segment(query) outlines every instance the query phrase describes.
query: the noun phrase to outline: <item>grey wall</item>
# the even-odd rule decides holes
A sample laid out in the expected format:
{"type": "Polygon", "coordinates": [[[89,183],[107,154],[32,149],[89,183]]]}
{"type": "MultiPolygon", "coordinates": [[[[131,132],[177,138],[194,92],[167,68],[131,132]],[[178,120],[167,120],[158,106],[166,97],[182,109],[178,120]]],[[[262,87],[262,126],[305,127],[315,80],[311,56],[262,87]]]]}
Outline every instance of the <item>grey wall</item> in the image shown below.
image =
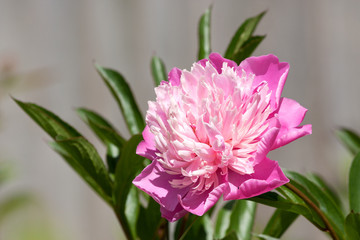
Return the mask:
{"type": "MultiPolygon", "coordinates": [[[[345,172],[348,167],[349,156],[335,139],[332,132],[336,126],[349,126],[360,131],[359,88],[360,27],[359,1],[311,0],[293,1],[244,1],[226,0],[222,1],[114,0],[97,1],[49,0],[18,1],[2,0],[0,4],[0,62],[6,62],[6,58],[16,58],[16,67],[14,73],[19,74],[21,80],[8,92],[23,100],[36,102],[52,110],[79,129],[104,152],[103,148],[74,113],[73,107],[83,106],[91,108],[108,117],[126,135],[124,124],[115,103],[93,68],[93,60],[102,65],[118,69],[128,79],[143,113],[147,110],[147,101],[154,98],[149,62],[154,53],[163,58],[169,71],[171,67],[189,68],[194,61],[197,53],[197,21],[209,4],[213,3],[212,32],[213,50],[222,53],[236,29],[243,20],[264,10],[268,10],[256,33],[268,35],[254,55],[272,53],[292,65],[283,95],[297,100],[309,110],[305,123],[313,123],[313,134],[272,153],[271,158],[280,162],[281,166],[301,172],[317,171],[338,188],[342,188],[346,182],[345,172]],[[25,76],[40,70],[41,80],[25,76]]],[[[118,239],[119,231],[115,218],[110,210],[46,144],[50,138],[32,122],[12,101],[7,94],[3,94],[0,103],[1,120],[0,145],[1,157],[14,161],[19,173],[12,188],[29,190],[36,193],[56,226],[70,239],[84,240],[109,239],[118,239]]],[[[314,228],[301,220],[286,235],[286,239],[326,239],[321,232],[302,229],[314,228]]],[[[266,217],[260,217],[259,222],[265,222],[266,217]]]]}

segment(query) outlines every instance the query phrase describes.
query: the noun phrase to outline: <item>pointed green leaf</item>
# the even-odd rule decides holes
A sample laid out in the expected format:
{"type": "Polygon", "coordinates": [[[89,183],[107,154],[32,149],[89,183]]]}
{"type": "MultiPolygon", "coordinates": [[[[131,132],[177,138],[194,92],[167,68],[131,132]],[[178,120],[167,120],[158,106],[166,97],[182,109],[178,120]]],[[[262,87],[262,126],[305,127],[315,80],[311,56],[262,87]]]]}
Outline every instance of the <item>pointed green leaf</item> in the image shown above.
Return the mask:
{"type": "Polygon", "coordinates": [[[115,174],[114,198],[115,202],[115,210],[121,224],[125,233],[128,237],[137,238],[131,232],[131,228],[130,223],[127,218],[125,214],[125,210],[127,197],[133,180],[138,172],[143,168],[143,157],[136,154],[136,150],[137,146],[142,139],[142,135],[134,135],[130,140],[126,142],[121,153],[119,161],[116,167],[115,174]]]}
{"type": "Polygon", "coordinates": [[[309,180],[310,180],[319,186],[324,193],[328,194],[328,196],[332,199],[334,203],[342,209],[342,204],[339,196],[331,187],[320,175],[313,173],[309,174],[308,173],[309,180]]]}
{"type": "Polygon", "coordinates": [[[254,223],[254,221],[256,210],[256,204],[257,203],[246,200],[237,200],[233,209],[230,219],[230,224],[228,230],[227,228],[227,233],[235,232],[237,235],[238,239],[247,240],[251,240],[251,234],[254,223]]]}
{"type": "Polygon", "coordinates": [[[78,114],[85,123],[89,125],[89,126],[100,140],[107,146],[107,162],[109,169],[109,173],[114,173],[116,164],[120,155],[120,151],[125,141],[124,139],[110,123],[98,114],[93,111],[83,108],[78,108],[77,111],[78,114]]]}
{"type": "MultiPolygon", "coordinates": [[[[281,210],[277,208],[271,218],[268,222],[263,232],[263,234],[274,238],[280,238],[291,225],[297,218],[300,215],[295,213],[281,210]]],[[[262,238],[265,239],[267,238],[262,238]]]]}
{"type": "Polygon", "coordinates": [[[180,233],[179,228],[179,226],[184,228],[185,230],[182,235],[180,239],[185,240],[194,240],[192,239],[201,240],[212,240],[213,238],[214,231],[212,225],[212,223],[208,214],[199,217],[199,216],[194,215],[190,214],[188,218],[185,226],[182,226],[184,222],[180,221],[179,222],[177,231],[175,234],[176,238],[174,239],[179,239],[178,233],[179,234],[180,233]]]}
{"type": "Polygon", "coordinates": [[[354,155],[358,153],[360,149],[360,136],[352,130],[344,128],[338,129],[335,133],[338,138],[348,149],[354,155]]]}
{"type": "Polygon", "coordinates": [[[137,232],[140,239],[145,240],[150,239],[148,240],[157,239],[157,231],[160,226],[162,218],[161,217],[160,210],[160,206],[156,201],[151,198],[150,197],[148,205],[146,208],[141,206],[140,208],[140,212],[137,224],[137,232]]]}
{"type": "Polygon", "coordinates": [[[138,235],[137,228],[137,224],[139,216],[140,210],[140,203],[137,189],[133,184],[130,188],[130,190],[126,200],[125,209],[125,215],[127,220],[129,224],[130,230],[135,239],[138,235]]]}
{"type": "Polygon", "coordinates": [[[226,232],[230,225],[231,214],[234,206],[235,204],[235,200],[227,202],[223,207],[220,208],[216,218],[215,226],[215,230],[214,235],[215,239],[220,239],[225,237],[226,236],[226,232]]]}
{"type": "Polygon", "coordinates": [[[359,240],[360,238],[360,213],[356,213],[352,212],[346,217],[345,224],[346,240],[359,240]]]}
{"type": "Polygon", "coordinates": [[[51,112],[35,104],[23,102],[16,99],[13,100],[45,131],[54,139],[59,135],[68,138],[73,137],[77,137],[82,136],[74,128],[62,120],[57,116],[51,112]]]}
{"type": "Polygon", "coordinates": [[[211,17],[212,7],[211,5],[201,17],[198,26],[198,33],[199,45],[198,56],[198,60],[208,58],[208,57],[211,52],[211,33],[210,35],[211,29],[211,17]]]}
{"type": "Polygon", "coordinates": [[[151,60],[151,70],[153,78],[155,85],[156,86],[161,85],[159,84],[163,81],[167,81],[167,74],[166,70],[165,65],[162,60],[158,57],[157,56],[153,56],[151,60]]]}
{"type": "Polygon", "coordinates": [[[349,176],[349,193],[350,209],[357,213],[360,213],[360,153],[358,153],[355,157],[351,165],[349,176]]]}
{"type": "Polygon", "coordinates": [[[257,25],[266,12],[263,12],[258,15],[254,17],[249,18],[240,26],[235,34],[232,39],[225,53],[225,58],[230,59],[235,59],[235,57],[238,53],[245,42],[249,40],[255,30],[257,26],[257,25]]]}
{"type": "Polygon", "coordinates": [[[98,65],[96,65],[97,70],[108,87],[116,100],[119,106],[128,128],[131,134],[136,134],[141,133],[145,126],[144,120],[137,105],[130,88],[128,84],[122,75],[116,71],[108,68],[104,68],[98,65]]]}
{"type": "Polygon", "coordinates": [[[287,177],[291,179],[291,183],[294,184],[295,182],[307,190],[301,192],[305,193],[309,198],[316,200],[312,200],[319,208],[324,214],[326,216],[337,235],[342,239],[344,235],[344,220],[345,218],[339,207],[333,201],[324,191],[314,183],[305,177],[298,173],[289,171],[286,172],[287,177]]]}
{"type": "Polygon", "coordinates": [[[261,36],[254,36],[247,40],[240,49],[236,52],[231,59],[234,61],[238,64],[240,64],[242,61],[250,56],[265,37],[265,35],[261,36]]]}
{"type": "Polygon", "coordinates": [[[111,180],[108,175],[107,171],[103,162],[96,150],[91,143],[89,143],[84,137],[79,137],[67,139],[63,137],[59,136],[55,142],[50,142],[49,145],[64,158],[69,165],[95,190],[109,205],[113,206],[112,199],[112,184],[111,180]]]}
{"type": "Polygon", "coordinates": [[[279,240],[279,238],[277,238],[264,234],[252,234],[255,236],[259,238],[259,239],[266,240],[279,240]]]}

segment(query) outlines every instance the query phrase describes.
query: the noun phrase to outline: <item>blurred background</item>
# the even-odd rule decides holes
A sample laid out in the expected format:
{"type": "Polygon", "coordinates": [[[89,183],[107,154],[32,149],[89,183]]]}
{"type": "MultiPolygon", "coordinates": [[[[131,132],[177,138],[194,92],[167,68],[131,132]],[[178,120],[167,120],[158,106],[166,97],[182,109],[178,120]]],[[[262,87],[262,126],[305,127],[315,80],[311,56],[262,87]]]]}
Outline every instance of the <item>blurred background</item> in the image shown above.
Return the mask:
{"type": "MultiPolygon", "coordinates": [[[[35,102],[53,111],[82,132],[96,146],[103,157],[105,150],[73,111],[75,107],[88,107],[107,117],[125,136],[129,136],[115,102],[93,67],[94,61],[104,66],[115,68],[125,76],[135,95],[142,112],[146,113],[147,101],[154,99],[153,84],[150,72],[150,58],[155,54],[165,61],[168,72],[172,67],[189,68],[197,57],[197,25],[200,15],[213,3],[212,26],[212,51],[223,53],[238,26],[247,18],[268,10],[255,33],[268,35],[253,55],[274,54],[291,65],[290,71],[283,95],[296,100],[309,109],[305,122],[313,124],[313,135],[305,137],[271,154],[271,158],[279,161],[282,167],[304,173],[312,171],[319,173],[341,192],[345,193],[350,157],[334,137],[333,130],[339,126],[347,126],[360,132],[360,46],[360,2],[355,0],[335,1],[323,0],[253,1],[225,0],[221,1],[115,0],[98,1],[94,0],[42,0],[24,1],[0,0],[0,161],[10,169],[10,180],[0,187],[0,200],[22,193],[32,199],[12,214],[0,220],[0,239],[9,240],[41,239],[48,240],[58,239],[75,240],[122,239],[122,235],[115,217],[112,212],[47,144],[50,138],[11,100],[10,95],[25,101],[35,102]]],[[[299,218],[282,239],[327,239],[325,235],[306,222],[303,218],[299,218]]],[[[272,212],[272,208],[260,207],[257,227],[260,231],[272,212]]]]}

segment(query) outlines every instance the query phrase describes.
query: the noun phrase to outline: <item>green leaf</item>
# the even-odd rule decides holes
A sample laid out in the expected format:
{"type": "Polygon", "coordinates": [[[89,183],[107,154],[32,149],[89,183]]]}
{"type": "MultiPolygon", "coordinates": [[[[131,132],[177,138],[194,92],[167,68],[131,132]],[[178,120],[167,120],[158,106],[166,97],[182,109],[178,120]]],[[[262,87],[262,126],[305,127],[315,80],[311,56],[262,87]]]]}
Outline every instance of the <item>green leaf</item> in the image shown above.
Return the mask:
{"type": "Polygon", "coordinates": [[[166,70],[165,65],[162,60],[158,57],[157,56],[153,56],[151,60],[151,70],[153,78],[155,85],[156,86],[161,85],[159,84],[163,81],[167,81],[167,74],[166,70]]]}
{"type": "Polygon", "coordinates": [[[216,218],[215,227],[215,231],[214,236],[216,239],[220,239],[225,237],[226,236],[226,232],[230,225],[231,214],[234,206],[235,204],[235,200],[234,200],[227,202],[224,206],[220,208],[216,218]]]}
{"type": "Polygon", "coordinates": [[[100,140],[104,143],[107,148],[107,162],[109,169],[109,173],[114,173],[116,165],[120,155],[120,151],[122,147],[125,142],[124,138],[122,137],[110,123],[98,114],[90,110],[83,108],[78,108],[77,111],[78,114],[81,118],[93,131],[100,140]]]}
{"type": "MultiPolygon", "coordinates": [[[[212,240],[214,232],[210,218],[208,214],[206,214],[202,216],[190,215],[189,216],[186,222],[185,226],[181,226],[183,225],[183,221],[180,221],[178,225],[182,227],[184,227],[185,231],[183,233],[180,239],[185,240],[191,240],[195,239],[200,240],[212,240]]],[[[176,234],[176,239],[179,239],[179,227],[178,230],[176,234]]]]}
{"type": "MultiPolygon", "coordinates": [[[[276,209],[274,213],[271,218],[268,222],[263,232],[263,235],[266,235],[275,238],[280,238],[291,225],[297,218],[300,215],[295,213],[281,210],[282,209],[276,209]]],[[[262,238],[265,239],[267,238],[262,238]]]]}
{"type": "Polygon", "coordinates": [[[300,199],[290,199],[292,198],[287,199],[274,192],[268,192],[261,195],[248,199],[249,200],[269,206],[277,208],[285,211],[289,211],[297,214],[302,215],[308,219],[309,221],[315,225],[320,228],[325,228],[325,225],[316,213],[300,199]]]}
{"type": "Polygon", "coordinates": [[[292,184],[296,183],[299,184],[307,190],[301,192],[305,193],[309,198],[316,200],[312,200],[319,208],[327,218],[337,235],[342,239],[344,235],[344,220],[345,218],[339,207],[333,201],[324,191],[314,183],[305,177],[298,173],[289,171],[286,171],[286,175],[291,179],[292,184]]]}
{"type": "Polygon", "coordinates": [[[253,36],[245,42],[241,48],[236,52],[231,59],[237,63],[238,64],[240,64],[242,61],[250,56],[266,36],[264,35],[262,36],[253,36]]]}
{"type": "Polygon", "coordinates": [[[209,55],[211,51],[211,38],[210,34],[211,30],[211,17],[212,7],[211,5],[201,17],[198,26],[198,33],[199,45],[198,56],[198,60],[208,58],[209,55]]]}
{"type": "Polygon", "coordinates": [[[360,213],[356,213],[352,212],[346,217],[345,224],[346,240],[359,240],[360,238],[360,213]]]}
{"type": "Polygon", "coordinates": [[[271,236],[264,234],[252,234],[255,236],[259,238],[259,239],[266,240],[279,240],[279,238],[275,238],[271,236]]]}
{"type": "Polygon", "coordinates": [[[127,220],[129,224],[130,230],[133,236],[136,236],[133,238],[136,238],[138,234],[137,229],[137,224],[140,211],[140,203],[137,189],[133,184],[130,188],[129,194],[127,196],[125,207],[125,215],[127,220]]]}
{"type": "Polygon", "coordinates": [[[19,210],[29,204],[33,201],[33,197],[28,193],[17,193],[5,199],[3,199],[0,203],[0,223],[10,215],[15,212],[19,210]]]}
{"type": "Polygon", "coordinates": [[[143,240],[152,239],[157,239],[157,232],[159,228],[162,221],[160,220],[162,220],[160,212],[160,206],[156,201],[151,198],[150,197],[149,202],[147,208],[140,206],[140,212],[137,224],[137,229],[138,237],[143,240]]]}
{"type": "Polygon", "coordinates": [[[352,163],[350,168],[349,179],[349,193],[350,209],[359,214],[360,210],[360,153],[358,153],[355,157],[352,163]]]}
{"type": "Polygon", "coordinates": [[[339,196],[338,195],[325,181],[320,175],[313,173],[309,173],[308,176],[309,180],[310,180],[315,183],[318,187],[320,187],[322,191],[328,195],[333,201],[335,204],[341,208],[342,208],[342,203],[339,196]]]}
{"type": "Polygon", "coordinates": [[[131,237],[131,235],[133,239],[137,236],[132,235],[130,230],[131,226],[125,214],[125,210],[127,197],[133,180],[138,172],[143,168],[143,157],[136,154],[136,148],[142,139],[142,135],[135,135],[127,142],[126,142],[121,153],[119,161],[116,167],[115,174],[114,198],[115,202],[115,211],[117,215],[125,233],[127,237],[131,237]]]}
{"type": "Polygon", "coordinates": [[[91,143],[89,143],[86,139],[82,137],[72,138],[67,139],[63,137],[59,136],[55,142],[50,142],[49,145],[64,158],[65,161],[88,183],[109,205],[113,206],[112,199],[112,184],[111,180],[108,175],[107,171],[103,162],[96,150],[91,143]]]}
{"type": "Polygon", "coordinates": [[[263,12],[258,15],[254,17],[249,18],[240,26],[235,34],[232,39],[225,53],[225,58],[230,59],[235,59],[236,54],[237,55],[244,43],[250,39],[257,26],[257,25],[262,18],[266,12],[263,12]]]}
{"type": "Polygon", "coordinates": [[[227,233],[235,232],[237,235],[238,239],[247,240],[251,240],[251,234],[254,223],[254,221],[256,210],[256,204],[257,203],[246,200],[237,200],[233,209],[231,216],[229,228],[227,229],[227,233]]]}
{"type": "Polygon", "coordinates": [[[97,70],[108,87],[116,100],[119,106],[128,128],[131,134],[136,134],[141,133],[145,126],[144,120],[137,105],[129,86],[122,75],[116,71],[108,68],[104,68],[98,65],[96,65],[97,70]]]}
{"type": "Polygon", "coordinates": [[[360,137],[358,134],[351,130],[346,128],[342,128],[338,130],[335,133],[338,138],[343,144],[346,148],[347,147],[350,152],[355,155],[356,154],[359,152],[360,148],[360,137]]]}
{"type": "Polygon", "coordinates": [[[223,237],[222,240],[240,240],[242,239],[238,239],[237,234],[234,232],[229,233],[226,237],[225,235],[224,239],[223,237]]]}
{"type": "Polygon", "coordinates": [[[62,120],[57,116],[51,112],[35,104],[23,102],[16,99],[13,100],[45,131],[54,139],[59,135],[67,138],[74,137],[78,137],[82,135],[77,132],[74,128],[62,120]]]}

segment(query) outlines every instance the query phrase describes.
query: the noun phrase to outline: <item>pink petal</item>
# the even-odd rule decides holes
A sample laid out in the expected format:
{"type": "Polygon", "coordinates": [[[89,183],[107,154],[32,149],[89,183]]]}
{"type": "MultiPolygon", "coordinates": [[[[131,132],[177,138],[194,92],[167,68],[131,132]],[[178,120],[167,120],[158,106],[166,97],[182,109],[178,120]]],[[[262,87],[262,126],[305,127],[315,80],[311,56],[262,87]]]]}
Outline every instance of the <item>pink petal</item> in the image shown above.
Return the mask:
{"type": "Polygon", "coordinates": [[[136,154],[137,154],[146,158],[152,161],[157,158],[156,154],[156,150],[157,151],[155,147],[154,135],[150,132],[150,128],[147,126],[146,126],[142,133],[143,138],[144,140],[140,142],[138,146],[137,145],[136,154]]]}
{"type": "Polygon", "coordinates": [[[178,195],[178,199],[183,208],[187,211],[199,216],[201,216],[213,206],[218,201],[220,197],[223,193],[226,186],[225,180],[225,176],[221,175],[219,172],[217,173],[219,180],[220,184],[216,187],[215,188],[211,188],[208,190],[202,193],[201,194],[197,193],[194,194],[190,192],[184,197],[178,195]]]}
{"type": "Polygon", "coordinates": [[[206,62],[208,62],[208,59],[202,59],[197,62],[199,64],[203,67],[207,66],[206,65],[206,62]]]}
{"type": "Polygon", "coordinates": [[[272,148],[273,149],[280,147],[289,143],[299,138],[312,133],[312,126],[310,125],[298,126],[303,120],[307,111],[307,110],[294,100],[286,98],[281,98],[280,105],[277,113],[281,126],[281,128],[277,138],[272,148]]]}
{"type": "Polygon", "coordinates": [[[186,215],[186,213],[189,213],[186,210],[185,211],[179,203],[173,211],[169,211],[169,210],[161,206],[160,205],[161,216],[171,222],[177,221],[179,219],[186,215]]]}
{"type": "Polygon", "coordinates": [[[224,61],[225,62],[227,63],[229,67],[237,68],[237,64],[234,62],[230,60],[224,58],[218,53],[211,53],[209,56],[210,63],[213,65],[218,72],[218,73],[222,73],[222,69],[224,61]]]}
{"type": "Polygon", "coordinates": [[[169,181],[181,178],[177,175],[171,175],[166,172],[156,160],[149,165],[133,180],[133,184],[141,190],[148,194],[163,207],[171,212],[175,210],[179,203],[177,200],[177,196],[184,196],[188,192],[188,188],[184,188],[180,189],[171,187],[169,181]]]}
{"type": "Polygon", "coordinates": [[[268,154],[272,147],[275,141],[280,129],[280,126],[277,119],[275,119],[271,122],[275,122],[273,123],[278,125],[276,127],[276,125],[268,130],[267,131],[262,137],[261,141],[258,144],[256,153],[255,158],[255,165],[261,162],[265,159],[267,154],[268,154]]]}
{"type": "Polygon", "coordinates": [[[173,68],[169,73],[168,76],[168,80],[172,85],[173,86],[178,86],[180,83],[180,79],[182,72],[181,70],[177,68],[173,68]]]}
{"type": "Polygon", "coordinates": [[[228,178],[228,185],[224,191],[224,200],[228,200],[243,199],[252,197],[257,196],[264,193],[272,190],[288,182],[289,181],[280,168],[277,162],[269,159],[265,158],[262,162],[255,166],[254,170],[254,174],[248,175],[241,175],[236,173],[232,171],[229,171],[228,178]]]}
{"type": "Polygon", "coordinates": [[[241,77],[241,69],[245,70],[247,74],[252,73],[256,76],[255,77],[253,83],[254,90],[261,82],[266,81],[268,84],[269,89],[272,93],[270,102],[272,109],[277,109],[280,99],[281,94],[288,74],[289,68],[289,64],[285,62],[280,62],[276,56],[272,55],[264,55],[266,56],[252,57],[248,58],[241,62],[240,66],[238,70],[241,77]]]}

